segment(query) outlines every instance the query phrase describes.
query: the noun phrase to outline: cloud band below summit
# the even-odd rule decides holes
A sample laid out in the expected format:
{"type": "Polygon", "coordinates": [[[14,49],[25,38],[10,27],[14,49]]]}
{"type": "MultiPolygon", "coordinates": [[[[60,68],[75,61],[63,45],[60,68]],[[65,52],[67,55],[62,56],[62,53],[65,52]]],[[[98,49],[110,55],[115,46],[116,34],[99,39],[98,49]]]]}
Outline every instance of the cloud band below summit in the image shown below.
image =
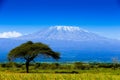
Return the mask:
{"type": "Polygon", "coordinates": [[[11,38],[18,37],[22,36],[22,34],[18,32],[14,31],[8,31],[10,32],[6,32],[0,33],[0,38],[11,38]]]}

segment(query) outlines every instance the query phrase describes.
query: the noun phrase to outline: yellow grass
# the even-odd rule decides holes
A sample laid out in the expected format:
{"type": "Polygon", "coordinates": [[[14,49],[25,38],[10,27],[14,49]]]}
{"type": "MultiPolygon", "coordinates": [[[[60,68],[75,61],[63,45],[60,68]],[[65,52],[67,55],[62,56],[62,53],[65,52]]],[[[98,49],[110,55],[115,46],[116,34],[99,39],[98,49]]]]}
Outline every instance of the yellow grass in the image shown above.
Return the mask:
{"type": "Polygon", "coordinates": [[[42,73],[44,74],[40,73],[27,73],[29,74],[25,73],[10,73],[6,72],[8,73],[2,72],[0,74],[0,80],[120,80],[120,75],[116,75],[106,74],[108,73],[104,74],[106,73],[102,74],[103,73],[95,74],[89,73],[75,74],[54,74],[50,73],[48,74],[42,73]]]}

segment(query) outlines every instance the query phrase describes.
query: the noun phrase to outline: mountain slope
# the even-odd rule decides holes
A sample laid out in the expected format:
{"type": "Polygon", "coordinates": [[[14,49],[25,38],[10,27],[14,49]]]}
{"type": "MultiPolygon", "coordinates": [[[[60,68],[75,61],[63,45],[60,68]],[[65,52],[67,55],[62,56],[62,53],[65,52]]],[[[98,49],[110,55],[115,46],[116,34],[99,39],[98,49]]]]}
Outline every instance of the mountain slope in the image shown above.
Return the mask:
{"type": "Polygon", "coordinates": [[[82,41],[92,40],[96,40],[100,39],[98,40],[105,39],[104,37],[99,36],[95,34],[79,28],[79,27],[64,26],[54,26],[56,27],[51,27],[47,29],[44,29],[38,32],[28,35],[20,37],[19,39],[37,39],[52,40],[65,40],[78,41],[82,41]]]}
{"type": "Polygon", "coordinates": [[[17,38],[19,40],[30,40],[35,41],[39,42],[38,41],[46,43],[56,49],[56,48],[59,49],[66,50],[70,49],[77,50],[90,50],[94,51],[98,50],[101,51],[99,50],[108,51],[106,50],[112,51],[116,51],[114,50],[118,51],[120,46],[120,41],[118,40],[109,39],[98,35],[83,29],[79,28],[79,27],[63,26],[53,26],[55,27],[51,27],[47,29],[44,29],[38,32],[24,36],[17,38]]]}

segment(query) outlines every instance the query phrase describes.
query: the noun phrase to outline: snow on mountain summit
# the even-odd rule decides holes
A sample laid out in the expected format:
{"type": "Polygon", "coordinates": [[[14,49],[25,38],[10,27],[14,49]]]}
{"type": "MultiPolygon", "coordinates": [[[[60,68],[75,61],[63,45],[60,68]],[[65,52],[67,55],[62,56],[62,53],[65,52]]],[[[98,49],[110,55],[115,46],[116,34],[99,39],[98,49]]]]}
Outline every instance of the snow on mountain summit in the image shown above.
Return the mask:
{"type": "Polygon", "coordinates": [[[69,31],[73,32],[71,31],[83,31],[87,32],[89,31],[79,28],[81,27],[71,26],[55,26],[53,27],[48,28],[51,29],[55,29],[59,31],[60,30],[69,31]]]}

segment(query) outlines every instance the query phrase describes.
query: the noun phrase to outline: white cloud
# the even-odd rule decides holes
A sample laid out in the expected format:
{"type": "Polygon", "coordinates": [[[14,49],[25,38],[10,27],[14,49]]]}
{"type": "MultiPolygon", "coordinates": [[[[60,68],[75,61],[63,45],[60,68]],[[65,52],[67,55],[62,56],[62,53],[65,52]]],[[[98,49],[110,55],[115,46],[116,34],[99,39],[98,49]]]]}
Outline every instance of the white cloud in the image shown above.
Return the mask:
{"type": "Polygon", "coordinates": [[[18,37],[22,36],[22,34],[18,32],[14,31],[8,31],[10,32],[6,32],[0,33],[0,38],[11,38],[18,37]]]}

